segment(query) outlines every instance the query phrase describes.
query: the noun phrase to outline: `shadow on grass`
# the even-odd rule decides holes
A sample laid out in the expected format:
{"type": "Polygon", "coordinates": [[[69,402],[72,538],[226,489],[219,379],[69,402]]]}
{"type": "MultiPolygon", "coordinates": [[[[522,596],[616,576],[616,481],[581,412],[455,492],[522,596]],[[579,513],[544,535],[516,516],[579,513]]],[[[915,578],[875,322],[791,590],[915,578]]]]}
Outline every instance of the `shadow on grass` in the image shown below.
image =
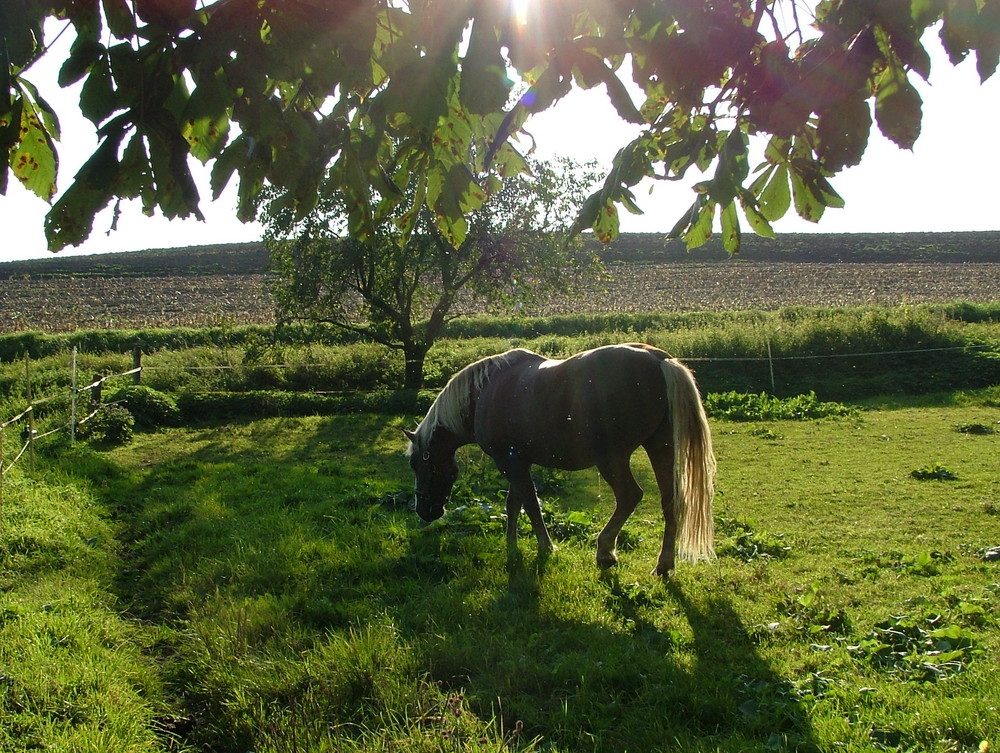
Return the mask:
{"type": "Polygon", "coordinates": [[[809,724],[789,685],[759,655],[730,600],[676,586],[622,584],[615,573],[575,567],[579,551],[542,557],[505,550],[502,523],[469,530],[419,530],[404,500],[412,482],[395,426],[381,417],[357,416],[302,420],[273,420],[170,433],[132,451],[131,470],[109,475],[101,463],[93,466],[95,484],[119,519],[123,548],[119,598],[139,619],[160,625],[172,636],[164,648],[164,669],[193,722],[190,743],[224,751],[259,747],[252,714],[288,713],[315,703],[318,715],[347,715],[360,726],[414,711],[404,707],[364,712],[387,687],[430,683],[463,696],[482,719],[498,718],[508,730],[521,721],[526,736],[539,736],[564,751],[814,748],[809,724]],[[308,663],[333,640],[350,643],[374,625],[388,625],[393,648],[377,648],[390,658],[372,657],[369,681],[336,680],[339,663],[320,679],[308,663]],[[678,628],[663,628],[659,613],[673,613],[678,628]],[[146,452],[158,459],[151,467],[139,461],[146,452]],[[349,704],[342,695],[357,686],[349,704]],[[315,699],[334,687],[323,704],[315,699]]]}

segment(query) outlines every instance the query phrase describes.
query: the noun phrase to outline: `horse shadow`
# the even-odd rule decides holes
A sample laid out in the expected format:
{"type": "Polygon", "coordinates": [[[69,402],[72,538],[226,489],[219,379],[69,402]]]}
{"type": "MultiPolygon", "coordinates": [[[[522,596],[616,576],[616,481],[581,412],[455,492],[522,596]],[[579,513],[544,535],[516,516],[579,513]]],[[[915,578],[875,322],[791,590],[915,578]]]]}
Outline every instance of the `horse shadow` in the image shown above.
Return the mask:
{"type": "Polygon", "coordinates": [[[438,632],[439,644],[428,651],[428,663],[435,668],[433,680],[458,688],[486,714],[500,714],[505,729],[521,724],[527,732],[541,735],[558,748],[615,752],[625,749],[701,749],[709,742],[720,749],[805,751],[818,749],[805,707],[797,701],[796,683],[780,675],[757,650],[755,632],[746,626],[731,598],[685,587],[673,581],[660,588],[656,584],[624,583],[615,570],[595,572],[594,580],[604,592],[603,614],[577,615],[564,599],[554,601],[545,594],[556,585],[546,578],[552,562],[549,556],[530,557],[513,551],[508,554],[507,588],[496,591],[490,608],[497,623],[486,641],[481,633],[473,646],[461,630],[438,632]],[[671,610],[687,627],[681,630],[661,628],[656,611],[671,610]],[[554,604],[569,607],[563,614],[555,613],[554,604]]]}

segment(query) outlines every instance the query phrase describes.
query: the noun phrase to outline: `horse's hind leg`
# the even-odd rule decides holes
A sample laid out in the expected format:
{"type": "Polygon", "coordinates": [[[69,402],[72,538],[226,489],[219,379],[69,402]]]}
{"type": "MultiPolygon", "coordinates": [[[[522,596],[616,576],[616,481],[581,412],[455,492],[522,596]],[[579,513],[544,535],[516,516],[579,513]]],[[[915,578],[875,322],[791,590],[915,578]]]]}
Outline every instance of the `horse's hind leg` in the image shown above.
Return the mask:
{"type": "Polygon", "coordinates": [[[661,548],[653,575],[668,576],[675,566],[675,546],[677,531],[677,524],[674,500],[674,450],[671,444],[657,444],[644,447],[650,460],[661,496],[661,504],[664,521],[664,532],[661,548]]]}
{"type": "Polygon", "coordinates": [[[611,488],[615,496],[616,506],[611,517],[598,536],[596,558],[597,564],[601,567],[609,567],[617,564],[617,538],[625,522],[635,509],[643,495],[643,491],[632,474],[629,463],[629,456],[624,456],[598,464],[598,470],[611,488]]]}

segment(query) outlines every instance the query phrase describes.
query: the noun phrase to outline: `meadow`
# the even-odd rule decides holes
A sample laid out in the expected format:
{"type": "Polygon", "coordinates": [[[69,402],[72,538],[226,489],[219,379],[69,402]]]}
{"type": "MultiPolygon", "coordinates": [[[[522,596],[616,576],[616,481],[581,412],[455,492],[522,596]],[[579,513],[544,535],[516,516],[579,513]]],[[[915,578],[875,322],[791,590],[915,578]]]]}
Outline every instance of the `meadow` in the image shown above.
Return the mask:
{"type": "MultiPolygon", "coordinates": [[[[525,751],[917,751],[985,753],[1000,741],[1000,475],[1000,314],[994,302],[731,311],[582,313],[541,317],[481,317],[455,322],[428,362],[427,391],[394,391],[400,366],[393,352],[326,332],[224,324],[215,327],[21,332],[0,336],[0,418],[22,407],[28,368],[35,396],[65,393],[69,350],[77,346],[83,374],[125,372],[137,344],[143,349],[142,387],[106,390],[135,417],[134,436],[124,444],[99,434],[72,444],[59,432],[4,474],[0,488],[0,751],[438,752],[525,751]],[[661,526],[656,495],[649,493],[622,533],[619,566],[603,572],[594,563],[595,536],[611,511],[610,492],[595,472],[539,472],[536,481],[558,551],[539,556],[525,522],[516,552],[503,545],[503,481],[480,451],[466,447],[449,515],[423,527],[409,507],[412,485],[401,428],[412,428],[443,381],[471,359],[519,344],[557,357],[607,342],[647,339],[692,362],[704,391],[719,464],[715,510],[717,560],[680,567],[668,581],[652,577],[661,526]]],[[[38,410],[41,431],[65,421],[65,404],[55,398],[38,410]]],[[[641,452],[634,465],[642,486],[655,488],[641,452]]],[[[0,456],[10,460],[11,430],[0,456]]]]}
{"type": "MultiPolygon", "coordinates": [[[[594,539],[612,503],[595,472],[541,473],[538,482],[559,551],[541,558],[525,528],[515,555],[502,542],[502,482],[479,451],[465,450],[452,510],[441,522],[421,528],[407,505],[411,483],[400,431],[418,417],[365,414],[238,420],[162,429],[115,448],[82,444],[45,455],[33,473],[15,471],[5,478],[0,579],[0,750],[436,751],[841,750],[985,751],[1000,737],[999,576],[991,552],[1000,542],[1000,482],[996,474],[1000,396],[995,389],[912,405],[886,404],[819,420],[712,421],[718,459],[716,562],[680,568],[667,583],[649,575],[658,547],[658,504],[647,498],[625,528],[620,566],[602,572],[593,563],[594,539]]],[[[637,459],[639,481],[650,488],[650,469],[637,459]]]]}

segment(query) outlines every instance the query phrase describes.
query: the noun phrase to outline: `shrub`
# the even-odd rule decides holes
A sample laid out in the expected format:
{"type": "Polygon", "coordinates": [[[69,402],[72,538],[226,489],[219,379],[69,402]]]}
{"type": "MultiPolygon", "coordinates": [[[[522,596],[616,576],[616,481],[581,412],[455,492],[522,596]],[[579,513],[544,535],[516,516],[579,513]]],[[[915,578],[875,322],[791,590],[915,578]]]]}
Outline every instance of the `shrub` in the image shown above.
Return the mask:
{"type": "Polygon", "coordinates": [[[180,423],[181,415],[176,402],[174,398],[164,393],[145,386],[135,385],[122,388],[114,392],[110,398],[111,402],[121,404],[134,418],[135,428],[141,431],[151,431],[163,426],[174,426],[180,423]]]}
{"type": "Polygon", "coordinates": [[[135,419],[128,409],[120,405],[102,405],[93,417],[87,422],[79,427],[78,434],[81,438],[104,442],[115,445],[128,443],[132,440],[134,433],[135,419]]]}

